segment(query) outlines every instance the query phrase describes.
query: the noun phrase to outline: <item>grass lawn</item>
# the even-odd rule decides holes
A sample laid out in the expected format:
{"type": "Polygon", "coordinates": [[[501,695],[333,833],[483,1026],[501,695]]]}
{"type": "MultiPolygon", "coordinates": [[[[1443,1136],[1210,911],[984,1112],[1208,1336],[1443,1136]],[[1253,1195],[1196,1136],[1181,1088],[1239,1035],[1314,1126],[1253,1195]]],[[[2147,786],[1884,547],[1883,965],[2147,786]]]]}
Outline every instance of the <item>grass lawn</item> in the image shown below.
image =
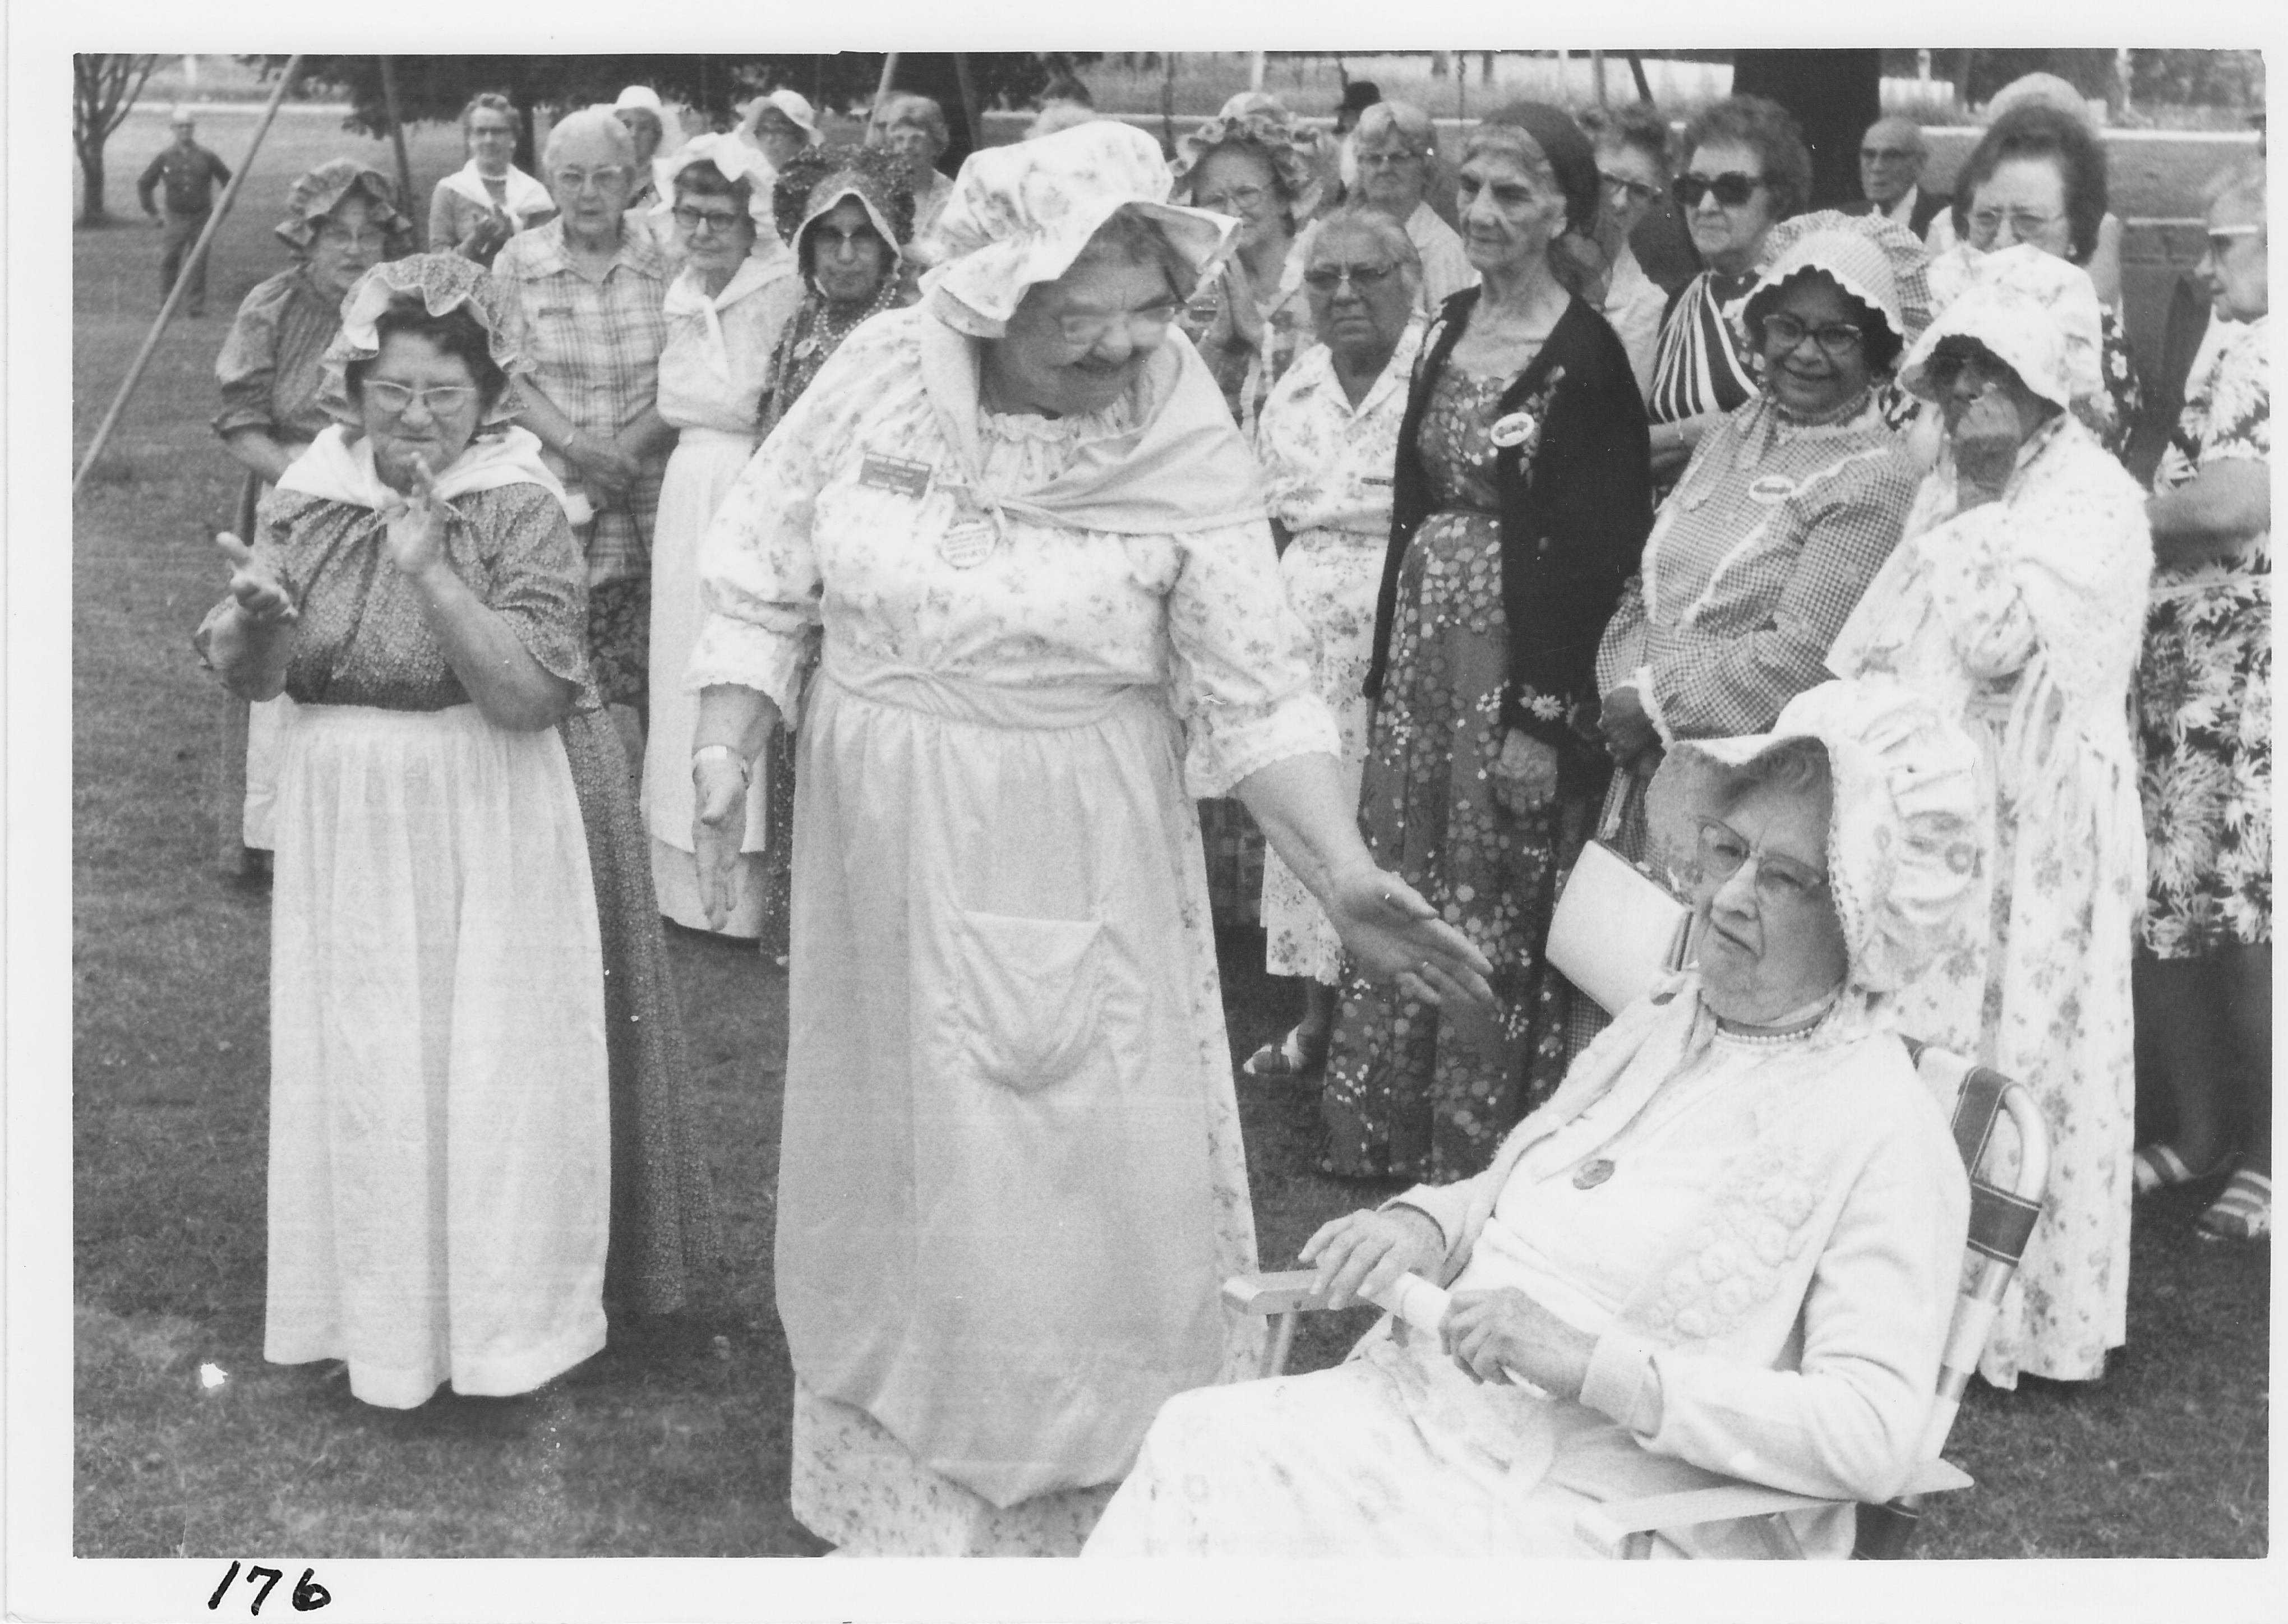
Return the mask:
{"type": "MultiPolygon", "coordinates": [[[[672,1326],[616,1326],[611,1349],[543,1395],[515,1401],[441,1401],[406,1414],[357,1405],[338,1380],[262,1362],[267,900],[213,875],[203,796],[219,702],[186,641],[223,580],[203,536],[231,510],[238,481],[211,435],[212,355],[240,295],[285,261],[268,229],[290,178],[320,158],[351,151],[387,168],[386,145],[342,135],[324,115],[283,115],[218,249],[207,320],[176,323],[74,519],[75,1551],[82,1556],[237,1556],[252,1548],[306,1556],[797,1555],[818,1548],[785,1509],[787,1358],[772,1306],[769,1249],[784,981],[751,953],[685,936],[672,943],[732,1266],[705,1308],[672,1326]],[[205,1389],[202,1364],[227,1376],[205,1389]]],[[[1982,1487],[1932,1510],[1923,1550],[1942,1556],[2260,1555],[2265,1545],[2268,1250],[2204,1247],[2189,1238],[2189,1203],[2162,1201],[2138,1230],[2129,1349],[2096,1389],[1974,1396],[1953,1452],[1982,1487]]],[[[73,235],[75,451],[85,444],[155,310],[156,232],[126,225],[73,235]]],[[[1358,1190],[1315,1176],[1315,1096],[1243,1081],[1241,1091],[1265,1259],[1283,1262],[1315,1225],[1362,1198],[1358,1190]]],[[[1245,959],[1228,986],[1235,1054],[1278,1029],[1287,999],[1245,959]]],[[[131,178],[166,137],[158,118],[136,116],[112,142],[113,209],[132,211],[131,178]]],[[[1366,1321],[1357,1313],[1313,1325],[1298,1348],[1299,1367],[1331,1363],[1366,1321]]],[[[412,139],[418,194],[459,161],[451,130],[425,126],[412,139]]],[[[235,165],[252,117],[207,114],[200,136],[235,165]]]]}

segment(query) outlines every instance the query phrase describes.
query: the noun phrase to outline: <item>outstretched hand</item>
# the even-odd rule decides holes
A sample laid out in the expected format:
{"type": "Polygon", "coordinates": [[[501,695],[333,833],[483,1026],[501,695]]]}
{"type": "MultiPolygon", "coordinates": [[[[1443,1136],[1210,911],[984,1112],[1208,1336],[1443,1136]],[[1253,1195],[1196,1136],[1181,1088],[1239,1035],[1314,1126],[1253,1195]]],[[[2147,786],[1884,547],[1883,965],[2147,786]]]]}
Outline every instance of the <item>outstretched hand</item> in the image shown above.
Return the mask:
{"type": "Polygon", "coordinates": [[[265,625],[292,622],[299,617],[298,609],[269,563],[258,557],[242,539],[228,531],[217,531],[213,537],[214,545],[233,568],[227,587],[240,611],[257,624],[265,625]]]}
{"type": "Polygon", "coordinates": [[[1407,995],[1440,1006],[1450,999],[1490,1012],[1495,999],[1488,980],[1492,964],[1462,932],[1439,917],[1436,910],[1398,875],[1364,864],[1334,880],[1328,900],[1329,918],[1362,973],[1378,981],[1396,981],[1407,995]]]}

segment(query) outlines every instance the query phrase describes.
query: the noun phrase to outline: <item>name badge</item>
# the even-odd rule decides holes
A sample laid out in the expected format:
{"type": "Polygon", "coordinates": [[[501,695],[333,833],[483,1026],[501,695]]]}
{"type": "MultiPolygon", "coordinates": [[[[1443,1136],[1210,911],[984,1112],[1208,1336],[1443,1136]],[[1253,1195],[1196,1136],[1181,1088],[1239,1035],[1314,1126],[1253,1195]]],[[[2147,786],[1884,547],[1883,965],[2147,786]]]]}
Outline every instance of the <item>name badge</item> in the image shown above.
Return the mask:
{"type": "Polygon", "coordinates": [[[863,487],[886,490],[918,499],[926,495],[933,471],[931,463],[868,451],[862,459],[860,482],[863,487]]]}
{"type": "Polygon", "coordinates": [[[1759,479],[1751,486],[1749,493],[1752,499],[1763,504],[1775,504],[1787,500],[1796,492],[1796,484],[1792,482],[1779,475],[1768,475],[1759,479]]]}
{"type": "Polygon", "coordinates": [[[949,527],[941,540],[940,550],[942,557],[955,568],[967,569],[983,562],[994,550],[998,537],[991,523],[980,520],[956,523],[949,527]]]}

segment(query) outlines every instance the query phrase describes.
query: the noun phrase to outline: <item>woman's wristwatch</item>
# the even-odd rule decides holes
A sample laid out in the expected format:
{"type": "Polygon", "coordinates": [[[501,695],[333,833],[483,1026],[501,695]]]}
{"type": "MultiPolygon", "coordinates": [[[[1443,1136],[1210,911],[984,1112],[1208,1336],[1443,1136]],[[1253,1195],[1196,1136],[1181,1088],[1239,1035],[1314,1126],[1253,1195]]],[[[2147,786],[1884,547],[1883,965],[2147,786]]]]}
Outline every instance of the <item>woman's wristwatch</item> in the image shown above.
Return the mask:
{"type": "Polygon", "coordinates": [[[699,745],[693,752],[692,768],[695,778],[702,763],[711,759],[727,759],[737,767],[742,776],[743,784],[751,783],[751,767],[744,756],[732,745],[719,743],[699,745]]]}

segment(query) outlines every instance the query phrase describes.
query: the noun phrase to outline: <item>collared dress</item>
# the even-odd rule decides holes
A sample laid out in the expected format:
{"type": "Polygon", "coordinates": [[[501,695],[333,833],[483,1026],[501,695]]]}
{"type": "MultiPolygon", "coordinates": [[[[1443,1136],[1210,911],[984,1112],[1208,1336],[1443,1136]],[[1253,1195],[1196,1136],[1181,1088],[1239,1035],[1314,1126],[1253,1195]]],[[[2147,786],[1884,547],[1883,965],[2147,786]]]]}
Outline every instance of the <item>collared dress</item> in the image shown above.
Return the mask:
{"type": "MultiPolygon", "coordinates": [[[[251,428],[265,431],[291,454],[305,447],[333,422],[318,402],[323,351],[340,328],[339,301],[319,291],[299,265],[257,284],[246,296],[216,358],[215,371],[223,405],[212,422],[218,437],[251,428]]],[[[254,705],[226,691],[214,798],[218,862],[226,874],[242,873],[247,850],[271,851],[280,725],[293,702],[284,696],[254,705]]],[[[236,529],[242,540],[252,538],[258,504],[269,486],[250,469],[243,481],[236,529]]]]}
{"type": "MultiPolygon", "coordinates": [[[[882,314],[854,332],[768,439],[719,510],[701,561],[709,609],[685,683],[757,688],[800,720],[786,1088],[776,1214],[775,1285],[796,1378],[791,1505],[806,1525],[855,1554],[1068,1554],[1076,1550],[1165,1397],[1242,1373],[1260,1336],[1219,1307],[1219,1281],[1253,1265],[1252,1223],[1191,788],[1216,793],[1272,761],[1337,749],[1260,518],[1160,535],[1089,530],[1012,509],[997,533],[968,489],[922,376],[925,312],[882,314]],[[822,620],[824,657],[798,702],[792,687],[822,620]]],[[[981,477],[992,490],[1035,490],[1130,422],[1125,401],[1097,414],[980,417],[981,477]]]]}
{"type": "MultiPolygon", "coordinates": [[[[1270,513],[1291,534],[1279,563],[1287,600],[1310,633],[1315,688],[1333,711],[1342,739],[1341,767],[1347,802],[1356,804],[1372,708],[1361,688],[1371,660],[1376,600],[1389,531],[1397,436],[1423,329],[1410,322],[1380,375],[1355,407],[1350,402],[1323,344],[1307,350],[1274,390],[1258,423],[1254,448],[1264,468],[1270,513]]],[[[1275,852],[1265,852],[1261,911],[1269,973],[1339,984],[1342,967],[1342,945],[1315,899],[1275,852]]]]}
{"type": "MultiPolygon", "coordinates": [[[[2229,559],[2157,570],[2151,590],[2137,693],[2145,816],[2151,848],[2149,888],[2141,924],[2142,945],[2158,958],[2198,958],[2228,946],[2269,943],[2271,889],[2269,532],[2249,538],[2229,559]]],[[[2189,400],[2155,476],[2156,492],[2174,490],[2208,466],[2231,459],[2269,463],[2268,316],[2230,328],[2231,337],[2189,400]]]]}
{"type": "MultiPolygon", "coordinates": [[[[492,273],[515,291],[520,324],[520,351],[533,362],[532,378],[578,430],[610,439],[640,418],[656,403],[658,357],[668,331],[663,300],[675,270],[648,235],[624,227],[616,259],[593,282],[576,269],[566,248],[560,218],[512,237],[494,262],[492,273]]],[[[591,657],[606,701],[643,708],[647,684],[650,548],[666,458],[663,452],[647,459],[628,497],[607,506],[600,493],[584,493],[596,513],[582,535],[588,569],[591,657]]],[[[577,493],[577,474],[552,453],[549,466],[577,493]]]]}
{"type": "MultiPolygon", "coordinates": [[[[1430,1336],[1385,1318],[1335,1368],[1186,1394],[1165,1405],[1084,1554],[1092,1556],[1582,1557],[1598,1554],[1573,1524],[1594,1503],[1710,1486],[1735,1476],[1841,1501],[1887,1498],[1908,1468],[1930,1398],[1963,1252],[1968,1190],[1943,1121],[1893,1034],[1837,1013],[1813,1031],[1778,1039],[1720,1034],[1686,991],[1636,1006],[1582,1057],[1561,1093],[1517,1126],[1491,1168],[1466,1183],[1413,1189],[1399,1198],[1438,1225],[1448,1249],[1437,1276],[1453,1292],[1519,1289],[1594,1343],[1578,1399],[1474,1381],[1430,1336]]],[[[1656,1554],[1727,1557],[1848,1556],[1855,1514],[1847,1506],[1683,1531],[1656,1554]]]]}
{"type": "MultiPolygon", "coordinates": [[[[665,297],[669,334],[659,360],[658,410],[679,434],[663,478],[652,554],[649,647],[649,720],[641,787],[641,805],[662,914],[692,929],[710,929],[699,898],[691,847],[694,798],[691,760],[697,706],[680,681],[703,612],[698,577],[698,551],[718,506],[759,443],[759,422],[774,350],[803,292],[790,256],[743,260],[719,293],[710,299],[688,269],[679,275],[665,297]]],[[[767,837],[765,776],[758,769],[751,783],[743,859],[737,904],[722,934],[749,938],[759,935],[766,888],[760,856],[767,837]]]]}
{"type": "Polygon", "coordinates": [[[1898,994],[1900,1030],[1992,1066],[2035,1092],[2051,1133],[2052,1174],[2041,1218],[1988,1340],[1979,1368],[1990,1382],[2008,1389],[2021,1373],[2056,1380],[2094,1380],[2125,1337],[2135,1091],[2130,966],[2146,858],[2128,712],[2152,555],[2141,490],[2077,421],[2061,415],[2029,441],[2000,498],[1962,512],[1950,458],[1924,481],[1902,541],[1843,627],[1826,662],[1839,676],[1889,675],[1925,693],[1978,744],[1988,850],[1972,913],[1991,920],[1898,994]]]}

